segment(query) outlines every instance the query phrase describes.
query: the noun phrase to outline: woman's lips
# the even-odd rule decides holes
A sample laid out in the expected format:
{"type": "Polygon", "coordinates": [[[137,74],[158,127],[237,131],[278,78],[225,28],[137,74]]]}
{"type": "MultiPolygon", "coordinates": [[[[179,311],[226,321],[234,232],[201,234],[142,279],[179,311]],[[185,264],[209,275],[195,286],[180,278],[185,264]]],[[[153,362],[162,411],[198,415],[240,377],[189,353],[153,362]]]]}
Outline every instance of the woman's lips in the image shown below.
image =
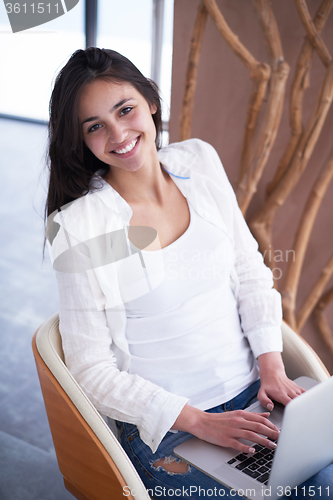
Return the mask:
{"type": "Polygon", "coordinates": [[[117,157],[126,158],[130,156],[135,153],[138,147],[139,141],[140,143],[140,137],[142,136],[138,136],[138,137],[129,143],[126,147],[111,151],[111,153],[117,156],[117,157]]]}

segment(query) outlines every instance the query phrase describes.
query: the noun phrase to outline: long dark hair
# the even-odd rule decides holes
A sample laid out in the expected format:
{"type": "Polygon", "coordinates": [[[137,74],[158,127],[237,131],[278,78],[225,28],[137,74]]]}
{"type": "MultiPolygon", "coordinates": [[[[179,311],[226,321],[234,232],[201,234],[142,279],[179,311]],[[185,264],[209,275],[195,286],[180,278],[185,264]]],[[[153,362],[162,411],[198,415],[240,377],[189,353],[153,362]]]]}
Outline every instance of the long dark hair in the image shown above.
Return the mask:
{"type": "Polygon", "coordinates": [[[152,116],[156,130],[156,146],[159,150],[162,129],[161,104],[157,86],[154,82],[148,79],[125,57],[115,51],[91,47],[85,50],[76,50],[56,78],[50,102],[49,139],[49,186],[45,211],[46,217],[66,204],[86,194],[89,190],[89,184],[94,173],[102,168],[106,170],[110,167],[95,157],[84,143],[77,110],[81,91],[85,85],[97,79],[102,79],[121,82],[127,82],[134,86],[146,100],[150,106],[155,106],[157,110],[152,116]]]}

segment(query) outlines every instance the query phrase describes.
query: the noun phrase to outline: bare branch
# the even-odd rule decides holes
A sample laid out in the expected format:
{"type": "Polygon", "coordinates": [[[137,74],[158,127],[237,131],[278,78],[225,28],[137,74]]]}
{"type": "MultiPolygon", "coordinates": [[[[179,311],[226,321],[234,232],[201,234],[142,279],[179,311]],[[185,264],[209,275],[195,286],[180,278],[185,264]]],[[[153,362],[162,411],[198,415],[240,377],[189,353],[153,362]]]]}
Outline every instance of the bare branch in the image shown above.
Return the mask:
{"type": "Polygon", "coordinates": [[[295,313],[297,292],[302,268],[308,244],[314,223],[321,203],[333,176],[333,147],[329,157],[311,191],[303,211],[300,223],[294,241],[293,247],[295,259],[288,262],[285,282],[282,294],[284,318],[292,328],[296,328],[296,320],[295,313]]]}
{"type": "Polygon", "coordinates": [[[316,325],[329,351],[333,354],[333,333],[330,327],[324,314],[324,310],[333,299],[333,288],[332,288],[323,295],[317,304],[314,310],[313,314],[316,325]]]}
{"type": "Polygon", "coordinates": [[[278,28],[271,6],[270,2],[267,0],[254,0],[254,4],[258,15],[261,27],[263,31],[270,56],[271,61],[271,65],[273,68],[282,61],[284,60],[282,45],[278,28]]]}
{"type": "MultiPolygon", "coordinates": [[[[290,105],[290,116],[291,136],[290,140],[280,161],[273,180],[267,187],[267,195],[271,193],[290,164],[292,158],[303,130],[302,123],[302,117],[303,99],[305,91],[309,86],[309,77],[311,61],[313,50],[312,45],[307,36],[304,42],[298,59],[297,66],[291,92],[290,105]]],[[[333,6],[333,0],[323,0],[314,18],[314,25],[319,35],[325,25],[333,6]]]]}
{"type": "MultiPolygon", "coordinates": [[[[250,78],[254,80],[254,84],[248,108],[247,119],[243,143],[240,176],[245,172],[250,162],[252,154],[252,144],[258,117],[266,91],[267,85],[271,75],[271,70],[268,64],[258,62],[229,27],[218,7],[215,0],[204,0],[204,4],[206,8],[217,28],[233,51],[250,70],[250,78]]],[[[181,135],[181,140],[190,137],[190,125],[192,112],[195,83],[192,82],[192,101],[187,102],[184,97],[182,116],[181,135]]],[[[188,77],[186,82],[190,82],[190,77],[188,77]]],[[[189,68],[191,63],[189,60],[189,68]]]]}
{"type": "Polygon", "coordinates": [[[258,241],[262,252],[270,250],[267,246],[268,237],[271,233],[271,226],[276,212],[280,206],[282,206],[300,178],[306,167],[323,126],[333,98],[333,62],[328,67],[314,111],[310,120],[301,138],[290,167],[284,174],[277,185],[261,208],[256,213],[249,224],[255,237],[258,241]]]}
{"type": "Polygon", "coordinates": [[[255,153],[249,166],[244,173],[236,189],[238,203],[244,215],[254,194],[256,192],[257,186],[267,162],[270,152],[275,140],[279,126],[283,107],[286,81],[289,74],[289,65],[283,61],[274,70],[271,78],[270,89],[266,111],[255,153]]]}
{"type": "Polygon", "coordinates": [[[264,34],[270,55],[273,71],[270,84],[270,89],[266,111],[257,144],[255,154],[252,156],[254,133],[246,128],[242,154],[242,162],[239,180],[236,192],[238,203],[244,215],[256,189],[265,167],[272,147],[275,141],[282,114],[286,83],[289,72],[289,66],[284,60],[281,41],[278,28],[275,19],[269,0],[254,0],[255,7],[259,18],[260,24],[264,34]]]}
{"type": "Polygon", "coordinates": [[[245,128],[245,132],[243,142],[241,158],[241,163],[239,173],[239,179],[238,183],[240,183],[246,173],[251,161],[252,155],[254,137],[257,123],[257,119],[264,99],[268,83],[271,73],[269,66],[265,64],[261,64],[259,69],[262,73],[261,79],[255,81],[253,87],[249,103],[245,128]]]}
{"type": "Polygon", "coordinates": [[[327,48],[322,39],[318,33],[309,13],[306,2],[305,0],[295,0],[296,7],[297,9],[304,27],[311,43],[317,52],[324,65],[327,67],[332,60],[332,58],[327,48]]]}
{"type": "Polygon", "coordinates": [[[190,138],[191,134],[191,128],[194,99],[197,81],[198,67],[202,43],[207,17],[207,10],[203,2],[201,2],[198,8],[197,15],[192,36],[185,83],[185,89],[181,113],[180,126],[180,141],[185,140],[190,138]]]}
{"type": "Polygon", "coordinates": [[[224,17],[220,11],[216,3],[216,0],[203,0],[205,5],[217,28],[225,39],[231,48],[235,53],[241,60],[250,70],[250,78],[253,78],[255,80],[259,80],[261,76],[259,68],[260,64],[244,45],[240,42],[239,37],[235,35],[226,22],[224,17]]]}
{"type": "Polygon", "coordinates": [[[321,296],[323,292],[325,287],[333,274],[333,254],[327,263],[324,267],[317,281],[308,296],[297,315],[297,331],[300,331],[315,307],[321,296]]]}

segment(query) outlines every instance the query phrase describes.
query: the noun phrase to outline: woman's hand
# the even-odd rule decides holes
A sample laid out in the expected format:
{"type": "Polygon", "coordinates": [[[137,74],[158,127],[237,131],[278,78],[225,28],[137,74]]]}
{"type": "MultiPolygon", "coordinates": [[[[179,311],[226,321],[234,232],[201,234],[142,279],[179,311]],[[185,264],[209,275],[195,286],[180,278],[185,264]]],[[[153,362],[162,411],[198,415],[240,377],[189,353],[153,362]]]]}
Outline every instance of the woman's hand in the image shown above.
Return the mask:
{"type": "Polygon", "coordinates": [[[270,440],[277,440],[279,432],[277,427],[268,420],[269,413],[254,413],[243,410],[238,410],[222,413],[207,413],[190,406],[186,404],[172,428],[188,432],[205,441],[224,447],[231,447],[239,451],[246,453],[255,453],[255,449],[239,441],[239,439],[244,439],[274,449],[276,445],[270,440]]]}
{"type": "MultiPolygon", "coordinates": [[[[256,450],[244,444],[239,439],[245,439],[273,449],[275,445],[272,441],[278,440],[279,431],[277,427],[268,420],[269,413],[257,413],[239,410],[222,413],[207,413],[185,404],[185,406],[175,422],[173,429],[188,432],[203,440],[225,447],[230,447],[245,453],[252,453],[256,450]]],[[[294,398],[305,391],[287,377],[280,352],[264,353],[258,357],[261,385],[258,394],[258,401],[271,412],[274,406],[272,399],[285,405],[294,398]]]]}
{"type": "Polygon", "coordinates": [[[281,355],[279,352],[272,352],[263,354],[258,357],[261,385],[257,397],[262,406],[270,411],[274,408],[273,400],[282,403],[285,407],[292,399],[306,391],[290,380],[286,375],[281,355]]]}

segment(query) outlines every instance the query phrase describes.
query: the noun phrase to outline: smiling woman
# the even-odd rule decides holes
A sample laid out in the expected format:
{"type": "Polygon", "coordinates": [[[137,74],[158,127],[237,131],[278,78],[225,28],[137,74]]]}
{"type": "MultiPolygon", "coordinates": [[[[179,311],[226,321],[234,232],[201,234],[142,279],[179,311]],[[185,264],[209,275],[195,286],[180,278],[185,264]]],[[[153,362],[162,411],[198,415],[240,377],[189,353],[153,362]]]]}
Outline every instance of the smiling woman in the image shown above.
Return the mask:
{"type": "Polygon", "coordinates": [[[83,130],[83,138],[86,145],[99,160],[110,165],[112,173],[117,168],[127,171],[133,172],[150,162],[159,163],[155,143],[156,131],[152,116],[157,110],[156,105],[150,106],[142,95],[130,83],[120,83],[103,80],[97,80],[84,87],[80,97],[78,111],[83,130]]]}
{"type": "MultiPolygon", "coordinates": [[[[56,80],[50,103],[49,141],[50,179],[47,206],[48,215],[65,204],[78,198],[88,191],[92,175],[99,170],[109,170],[109,163],[94,155],[86,144],[86,138],[89,130],[96,132],[95,127],[99,128],[98,124],[94,127],[90,126],[92,120],[101,114],[105,114],[104,106],[111,110],[114,106],[121,107],[121,102],[125,97],[114,100],[110,104],[104,101],[97,103],[98,99],[95,92],[91,91],[91,85],[99,85],[106,92],[111,88],[120,90],[122,85],[130,85],[132,92],[125,99],[131,98],[133,94],[144,100],[147,106],[155,112],[151,116],[155,132],[155,143],[157,150],[160,146],[162,127],[160,99],[155,84],[143,76],[139,70],[126,58],[114,51],[90,48],[85,51],[81,50],[75,52],[59,74],[56,80]],[[87,94],[94,99],[94,106],[85,111],[84,106],[88,106],[86,98],[87,94]],[[79,117],[79,105],[81,110],[87,114],[79,117]]],[[[123,111],[124,117],[127,111],[123,111]]]]}
{"type": "Polygon", "coordinates": [[[122,444],[148,489],[167,486],[167,491],[190,486],[229,493],[218,482],[175,458],[173,448],[193,435],[220,446],[232,447],[244,453],[255,453],[254,443],[273,449],[280,432],[268,419],[269,413],[250,413],[244,409],[256,395],[265,409],[272,410],[275,400],[285,405],[304,391],[286,376],[281,356],[281,298],[273,286],[272,273],[263,263],[263,259],[238,207],[235,196],[216,151],[208,144],[195,138],[160,149],[161,109],[157,87],[144,77],[130,61],[114,51],[90,48],[74,53],[55,81],[50,108],[50,179],[47,206],[47,233],[52,259],[56,266],[60,305],[60,329],[67,366],[98,410],[108,417],[116,420],[122,444]],[[184,260],[184,255],[210,256],[204,259],[184,260]]]}

